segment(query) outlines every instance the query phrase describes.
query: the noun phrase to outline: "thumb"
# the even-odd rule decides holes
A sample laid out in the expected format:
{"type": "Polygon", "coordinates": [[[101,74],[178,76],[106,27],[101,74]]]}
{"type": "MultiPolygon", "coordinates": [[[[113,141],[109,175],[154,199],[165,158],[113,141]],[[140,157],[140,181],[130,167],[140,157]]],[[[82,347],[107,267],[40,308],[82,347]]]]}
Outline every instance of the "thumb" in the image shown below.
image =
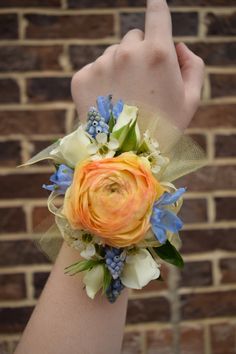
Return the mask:
{"type": "Polygon", "coordinates": [[[203,85],[204,79],[204,63],[202,59],[196,55],[183,43],[176,44],[176,51],[181,72],[182,78],[184,83],[186,99],[192,104],[197,106],[199,103],[201,95],[201,90],[203,85]]]}

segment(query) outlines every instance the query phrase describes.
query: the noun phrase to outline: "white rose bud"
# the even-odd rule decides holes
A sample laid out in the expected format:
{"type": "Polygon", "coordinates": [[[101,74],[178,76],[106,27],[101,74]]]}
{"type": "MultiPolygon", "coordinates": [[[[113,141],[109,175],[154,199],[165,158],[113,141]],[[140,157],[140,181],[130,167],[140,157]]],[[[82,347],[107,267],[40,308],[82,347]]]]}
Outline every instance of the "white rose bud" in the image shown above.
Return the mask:
{"type": "Polygon", "coordinates": [[[66,161],[64,162],[71,167],[75,167],[76,164],[90,157],[88,153],[87,148],[91,141],[88,135],[84,130],[82,126],[79,126],[77,130],[68,135],[61,139],[58,146],[50,152],[50,155],[56,159],[62,160],[66,161]]]}
{"type": "Polygon", "coordinates": [[[120,277],[123,284],[127,287],[134,289],[140,289],[147,285],[150,281],[159,278],[160,272],[159,266],[154,260],[149,252],[145,249],[140,249],[137,254],[129,255],[124,267],[123,271],[120,277]]]}

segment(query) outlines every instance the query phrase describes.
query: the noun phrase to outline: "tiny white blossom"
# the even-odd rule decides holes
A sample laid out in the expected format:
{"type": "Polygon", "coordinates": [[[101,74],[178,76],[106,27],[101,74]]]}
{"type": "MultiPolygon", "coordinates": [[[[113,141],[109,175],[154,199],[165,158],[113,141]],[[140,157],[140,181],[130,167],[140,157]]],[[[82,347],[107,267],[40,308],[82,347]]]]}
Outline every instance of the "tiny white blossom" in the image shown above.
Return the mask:
{"type": "Polygon", "coordinates": [[[110,138],[109,142],[107,134],[103,133],[99,133],[96,135],[95,142],[91,144],[87,147],[87,152],[91,155],[91,159],[94,160],[98,160],[106,158],[111,158],[115,155],[116,151],[119,147],[119,143],[117,139],[113,138],[110,138]]]}

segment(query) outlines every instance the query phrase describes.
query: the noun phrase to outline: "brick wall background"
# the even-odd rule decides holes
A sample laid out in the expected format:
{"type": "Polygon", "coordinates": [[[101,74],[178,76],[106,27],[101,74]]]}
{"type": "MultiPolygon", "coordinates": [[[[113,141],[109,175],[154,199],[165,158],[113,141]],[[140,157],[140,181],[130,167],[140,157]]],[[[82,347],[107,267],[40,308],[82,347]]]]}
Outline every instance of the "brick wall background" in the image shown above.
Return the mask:
{"type": "MultiPolygon", "coordinates": [[[[143,28],[145,0],[0,0],[0,198],[0,353],[11,353],[25,326],[49,273],[51,266],[29,239],[39,221],[47,215],[46,205],[47,193],[41,189],[42,183],[46,181],[51,172],[50,168],[44,164],[21,170],[14,169],[16,165],[23,162],[53,141],[71,130],[75,116],[75,112],[70,93],[70,80],[73,72],[100,55],[107,46],[118,41],[125,32],[134,27],[143,28]]],[[[122,354],[168,354],[236,354],[236,191],[236,60],[236,13],[235,0],[173,0],[168,2],[171,7],[175,40],[184,41],[206,61],[207,69],[202,104],[189,130],[205,149],[209,160],[209,165],[197,173],[183,178],[181,184],[189,187],[182,213],[186,225],[182,234],[183,242],[182,250],[186,263],[185,269],[181,272],[171,267],[165,269],[166,283],[154,282],[142,291],[131,293],[122,354]]]]}

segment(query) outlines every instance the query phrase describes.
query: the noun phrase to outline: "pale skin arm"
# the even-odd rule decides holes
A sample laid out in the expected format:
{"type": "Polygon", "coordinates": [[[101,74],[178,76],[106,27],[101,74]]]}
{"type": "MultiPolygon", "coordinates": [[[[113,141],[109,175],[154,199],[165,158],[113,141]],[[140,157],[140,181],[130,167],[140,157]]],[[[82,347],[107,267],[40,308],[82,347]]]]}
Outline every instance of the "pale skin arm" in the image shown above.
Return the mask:
{"type": "MultiPolygon", "coordinates": [[[[121,98],[127,103],[142,103],[149,107],[152,111],[161,112],[177,126],[181,129],[185,129],[190,122],[197,108],[199,103],[204,74],[204,65],[202,60],[193,53],[183,44],[179,44],[175,47],[173,42],[170,13],[165,0],[149,0],[147,4],[145,31],[133,30],[127,33],[120,43],[109,47],[96,61],[86,66],[73,76],[72,83],[72,95],[81,119],[85,119],[88,108],[95,103],[97,96],[112,93],[115,100],[121,98]]],[[[38,303],[33,313],[16,350],[15,354],[112,354],[120,354],[127,304],[127,290],[124,291],[115,304],[109,304],[105,297],[96,296],[95,300],[89,300],[83,288],[82,275],[71,277],[63,274],[63,269],[70,264],[78,260],[78,252],[63,244],[49,278],[38,303]]]]}

